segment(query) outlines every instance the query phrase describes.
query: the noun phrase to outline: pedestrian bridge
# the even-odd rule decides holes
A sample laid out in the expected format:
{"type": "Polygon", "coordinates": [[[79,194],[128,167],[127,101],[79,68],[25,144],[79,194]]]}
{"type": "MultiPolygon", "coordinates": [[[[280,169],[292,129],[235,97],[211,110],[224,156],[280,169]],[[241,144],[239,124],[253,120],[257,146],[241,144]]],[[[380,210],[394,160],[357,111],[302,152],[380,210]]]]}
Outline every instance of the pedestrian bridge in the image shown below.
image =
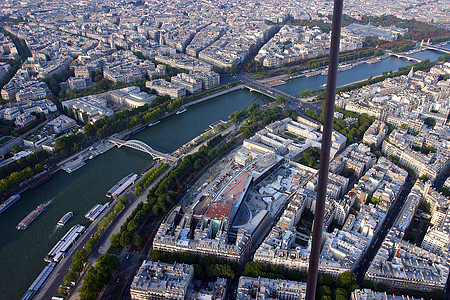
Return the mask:
{"type": "Polygon", "coordinates": [[[172,156],[155,150],[145,143],[141,141],[137,140],[130,140],[126,141],[115,138],[109,138],[108,140],[119,148],[123,147],[124,146],[137,150],[144,152],[152,156],[153,159],[164,159],[169,161],[174,162],[178,160],[178,158],[172,156]]]}

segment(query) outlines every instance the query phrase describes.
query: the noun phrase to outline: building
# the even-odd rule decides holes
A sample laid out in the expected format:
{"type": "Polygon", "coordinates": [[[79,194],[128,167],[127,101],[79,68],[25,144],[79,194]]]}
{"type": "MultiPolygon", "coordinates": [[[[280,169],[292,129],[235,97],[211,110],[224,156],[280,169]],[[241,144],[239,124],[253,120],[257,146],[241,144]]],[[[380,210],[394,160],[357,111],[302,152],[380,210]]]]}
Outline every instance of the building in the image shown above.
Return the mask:
{"type": "Polygon", "coordinates": [[[380,146],[384,139],[387,133],[387,127],[385,123],[378,120],[376,120],[366,131],[363,137],[363,142],[367,143],[368,145],[372,145],[372,144],[377,148],[380,146]]]}
{"type": "Polygon", "coordinates": [[[150,105],[152,101],[157,97],[153,95],[149,95],[145,92],[141,92],[139,87],[135,86],[132,86],[124,88],[108,92],[107,99],[110,101],[123,105],[133,108],[140,107],[146,105],[150,105]]]}
{"type": "Polygon", "coordinates": [[[14,123],[16,127],[23,127],[27,125],[33,121],[37,119],[36,118],[35,116],[28,113],[24,113],[20,115],[16,118],[16,119],[14,123]]]}
{"type": "Polygon", "coordinates": [[[192,94],[198,93],[198,92],[202,91],[202,87],[203,83],[202,80],[193,75],[184,73],[179,73],[175,76],[171,77],[171,82],[179,85],[182,86],[188,91],[192,94]]]}
{"type": "Polygon", "coordinates": [[[67,83],[70,89],[80,89],[85,88],[87,87],[86,82],[86,77],[82,76],[84,77],[70,77],[67,81],[67,83]]]}
{"type": "Polygon", "coordinates": [[[88,122],[93,123],[98,120],[106,116],[113,116],[113,110],[107,107],[107,101],[104,99],[96,95],[88,96],[65,101],[61,102],[63,107],[68,113],[73,112],[74,118],[84,122],[85,122],[86,117],[88,122]]]}
{"type": "Polygon", "coordinates": [[[351,295],[350,299],[353,300],[415,300],[416,298],[408,296],[402,296],[390,295],[385,292],[376,292],[369,289],[357,289],[351,293],[351,295]]]}
{"type": "Polygon", "coordinates": [[[181,97],[182,98],[186,96],[186,89],[183,87],[177,84],[172,83],[164,80],[165,79],[156,79],[158,80],[148,81],[146,83],[146,87],[148,88],[155,89],[159,95],[168,95],[173,99],[179,98],[181,97]]]}
{"type": "Polygon", "coordinates": [[[276,299],[285,300],[299,300],[306,299],[306,283],[279,279],[270,279],[261,277],[257,278],[242,276],[239,279],[238,287],[236,297],[237,300],[257,299],[264,300],[276,299]]]}
{"type": "Polygon", "coordinates": [[[57,134],[64,131],[68,130],[76,126],[76,121],[69,117],[64,115],[61,115],[46,124],[48,126],[52,127],[54,133],[57,134]]]}
{"type": "Polygon", "coordinates": [[[157,262],[153,262],[144,260],[141,266],[133,279],[130,289],[131,299],[139,300],[156,299],[173,299],[180,300],[185,299],[188,286],[193,281],[194,275],[194,269],[192,265],[182,264],[169,264],[157,262]]]}

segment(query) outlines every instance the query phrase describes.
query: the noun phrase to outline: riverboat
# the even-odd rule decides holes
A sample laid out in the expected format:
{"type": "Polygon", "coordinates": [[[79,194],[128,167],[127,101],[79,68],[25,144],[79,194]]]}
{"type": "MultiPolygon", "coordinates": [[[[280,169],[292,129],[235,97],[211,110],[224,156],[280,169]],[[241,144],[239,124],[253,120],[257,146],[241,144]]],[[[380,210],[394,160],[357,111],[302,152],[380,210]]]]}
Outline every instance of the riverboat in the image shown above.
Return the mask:
{"type": "Polygon", "coordinates": [[[58,221],[57,225],[60,226],[64,226],[73,216],[73,212],[71,211],[67,213],[58,221]]]}
{"type": "Polygon", "coordinates": [[[0,214],[2,213],[13,204],[18,200],[20,199],[20,195],[18,194],[10,197],[4,202],[0,205],[0,214]]]}
{"type": "Polygon", "coordinates": [[[46,205],[42,204],[41,204],[34,210],[27,215],[16,227],[17,230],[23,230],[27,229],[32,222],[46,209],[46,205]]]}
{"type": "Polygon", "coordinates": [[[160,123],[160,120],[156,120],[158,121],[153,122],[148,125],[148,127],[151,127],[160,123]]]}
{"type": "Polygon", "coordinates": [[[176,114],[178,115],[183,113],[187,111],[187,108],[182,108],[182,109],[177,111],[176,114]]]}
{"type": "Polygon", "coordinates": [[[29,189],[33,189],[44,183],[50,179],[52,178],[52,174],[47,174],[41,177],[33,183],[29,185],[29,189]]]}

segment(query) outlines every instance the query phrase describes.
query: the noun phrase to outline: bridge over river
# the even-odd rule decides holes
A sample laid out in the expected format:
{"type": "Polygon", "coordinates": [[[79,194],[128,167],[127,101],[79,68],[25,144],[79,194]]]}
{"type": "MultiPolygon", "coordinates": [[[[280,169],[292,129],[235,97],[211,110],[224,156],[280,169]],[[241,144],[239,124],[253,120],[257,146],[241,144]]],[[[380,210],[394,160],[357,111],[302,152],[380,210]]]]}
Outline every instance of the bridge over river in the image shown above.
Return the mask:
{"type": "Polygon", "coordinates": [[[153,159],[164,159],[173,162],[177,161],[179,159],[176,157],[174,157],[168,154],[165,154],[156,150],[155,150],[145,143],[141,141],[137,140],[131,140],[125,141],[120,139],[114,138],[109,138],[108,140],[119,148],[123,146],[124,146],[137,150],[144,152],[152,156],[153,159]]]}

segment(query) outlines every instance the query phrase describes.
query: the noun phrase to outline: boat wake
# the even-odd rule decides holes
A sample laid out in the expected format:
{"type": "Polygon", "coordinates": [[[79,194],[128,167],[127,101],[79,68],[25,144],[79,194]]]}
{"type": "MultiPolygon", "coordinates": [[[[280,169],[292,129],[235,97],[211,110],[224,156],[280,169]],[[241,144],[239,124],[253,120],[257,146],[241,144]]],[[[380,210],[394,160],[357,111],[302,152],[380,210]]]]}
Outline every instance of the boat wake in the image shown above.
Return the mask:
{"type": "Polygon", "coordinates": [[[59,194],[55,196],[49,200],[45,203],[43,204],[46,206],[47,206],[53,202],[59,195],[59,194]]]}

